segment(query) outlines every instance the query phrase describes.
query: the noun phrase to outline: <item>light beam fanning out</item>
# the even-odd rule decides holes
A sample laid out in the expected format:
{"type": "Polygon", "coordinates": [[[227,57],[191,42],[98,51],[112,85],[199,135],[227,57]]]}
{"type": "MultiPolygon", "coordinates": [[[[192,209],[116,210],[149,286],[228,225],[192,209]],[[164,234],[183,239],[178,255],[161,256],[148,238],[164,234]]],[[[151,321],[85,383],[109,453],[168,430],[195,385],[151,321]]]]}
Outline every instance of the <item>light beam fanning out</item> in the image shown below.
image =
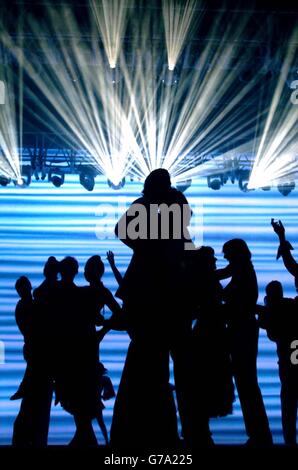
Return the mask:
{"type": "Polygon", "coordinates": [[[291,36],[290,44],[287,48],[284,61],[272,98],[271,103],[257,151],[248,187],[251,188],[257,188],[291,181],[298,176],[298,106],[292,103],[290,97],[291,91],[286,84],[286,79],[292,66],[294,65],[297,58],[298,28],[296,28],[291,36]]]}
{"type": "Polygon", "coordinates": [[[195,0],[187,0],[183,1],[179,0],[163,0],[162,5],[165,34],[168,58],[168,66],[169,70],[174,70],[175,66],[184,47],[189,34],[190,34],[191,30],[194,25],[194,19],[198,11],[195,10],[199,3],[195,0]]]}
{"type": "MultiPolygon", "coordinates": [[[[22,133],[22,103],[23,99],[22,92],[22,87],[18,88],[15,79],[15,75],[9,65],[2,65],[0,72],[0,80],[5,84],[5,98],[4,103],[0,105],[0,175],[17,181],[21,181],[21,155],[19,155],[20,140],[19,140],[22,133]]],[[[3,35],[1,32],[0,41],[1,45],[3,40],[3,35]]],[[[5,60],[1,60],[1,64],[5,64],[5,60]]]]}
{"type": "Polygon", "coordinates": [[[127,15],[127,0],[90,0],[93,16],[101,36],[109,63],[111,68],[115,68],[117,63],[122,44],[122,41],[126,25],[127,15]]]}

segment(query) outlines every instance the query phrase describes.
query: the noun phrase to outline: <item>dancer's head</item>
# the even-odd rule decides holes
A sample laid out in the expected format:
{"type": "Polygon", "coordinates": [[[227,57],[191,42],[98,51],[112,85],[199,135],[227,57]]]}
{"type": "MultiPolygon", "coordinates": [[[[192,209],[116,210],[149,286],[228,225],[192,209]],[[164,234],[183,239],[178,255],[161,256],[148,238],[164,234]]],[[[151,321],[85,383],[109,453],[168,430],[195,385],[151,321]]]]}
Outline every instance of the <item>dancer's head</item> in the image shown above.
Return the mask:
{"type": "Polygon", "coordinates": [[[20,276],[22,277],[18,278],[15,284],[15,288],[20,298],[23,299],[30,298],[31,296],[32,286],[30,280],[25,276],[20,276]]]}
{"type": "Polygon", "coordinates": [[[275,280],[272,280],[266,287],[266,298],[265,298],[267,306],[273,305],[279,302],[283,299],[283,289],[282,285],[279,281],[275,280]]]}
{"type": "Polygon", "coordinates": [[[94,255],[88,259],[85,265],[84,274],[86,280],[90,283],[100,280],[104,273],[104,264],[100,256],[98,255],[94,255]]]}
{"type": "Polygon", "coordinates": [[[50,256],[46,262],[44,266],[44,270],[43,271],[44,275],[47,280],[57,280],[57,278],[59,271],[59,263],[57,259],[53,256],[50,256]]]}
{"type": "Polygon", "coordinates": [[[194,257],[195,263],[198,267],[199,268],[203,270],[214,271],[216,268],[216,264],[217,258],[215,257],[215,253],[213,248],[209,246],[201,246],[201,247],[194,251],[194,257]]]}
{"type": "Polygon", "coordinates": [[[239,262],[243,263],[248,262],[251,260],[251,253],[246,243],[243,239],[231,239],[223,245],[223,248],[224,258],[231,263],[235,263],[239,262]]]}
{"type": "Polygon", "coordinates": [[[60,264],[60,269],[61,277],[63,281],[72,282],[77,274],[78,272],[79,264],[78,266],[78,261],[73,257],[68,256],[63,259],[59,264],[60,264]]]}
{"type": "Polygon", "coordinates": [[[158,199],[164,195],[170,190],[171,186],[171,182],[169,172],[165,169],[160,168],[152,171],[147,177],[144,183],[143,194],[146,198],[151,199],[158,199]]]}

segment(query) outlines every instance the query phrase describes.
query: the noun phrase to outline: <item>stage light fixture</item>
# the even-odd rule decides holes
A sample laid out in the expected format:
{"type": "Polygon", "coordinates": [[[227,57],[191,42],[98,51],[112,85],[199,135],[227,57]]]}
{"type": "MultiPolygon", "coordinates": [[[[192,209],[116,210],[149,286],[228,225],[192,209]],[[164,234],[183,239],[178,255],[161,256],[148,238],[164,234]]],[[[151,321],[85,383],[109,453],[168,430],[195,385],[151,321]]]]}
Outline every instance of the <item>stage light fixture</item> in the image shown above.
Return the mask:
{"type": "Polygon", "coordinates": [[[122,76],[123,77],[119,68],[120,67],[113,66],[115,67],[109,66],[109,67],[106,72],[107,76],[109,81],[114,85],[118,84],[122,80],[122,76]]]}
{"type": "Polygon", "coordinates": [[[11,179],[4,176],[0,176],[0,185],[3,186],[7,186],[11,181],[11,179]]]}
{"type": "Polygon", "coordinates": [[[165,86],[169,87],[174,86],[178,84],[179,78],[177,72],[174,71],[174,68],[167,68],[164,72],[162,76],[162,82],[165,86]]]}
{"type": "Polygon", "coordinates": [[[65,175],[62,169],[58,168],[52,168],[49,170],[48,177],[48,181],[52,183],[57,188],[63,185],[65,177],[65,175]]]}
{"type": "Polygon", "coordinates": [[[124,178],[117,184],[116,184],[109,180],[109,179],[107,180],[109,187],[115,190],[118,190],[123,188],[125,184],[125,178],[124,178]]]}
{"type": "Polygon", "coordinates": [[[214,190],[219,190],[221,187],[223,183],[223,180],[222,175],[213,175],[207,177],[207,181],[208,187],[214,190]]]}
{"type": "Polygon", "coordinates": [[[14,180],[13,181],[16,186],[19,187],[29,186],[31,182],[32,173],[32,169],[31,166],[27,165],[25,166],[23,166],[21,170],[21,176],[14,180]]]}
{"type": "Polygon", "coordinates": [[[88,191],[93,191],[95,184],[95,177],[96,175],[94,169],[91,167],[86,167],[80,171],[80,177],[79,175],[80,184],[88,191]]]}
{"type": "Polygon", "coordinates": [[[293,180],[292,182],[280,184],[277,187],[278,191],[284,196],[286,196],[290,194],[293,189],[294,191],[295,187],[295,183],[293,180]]]}

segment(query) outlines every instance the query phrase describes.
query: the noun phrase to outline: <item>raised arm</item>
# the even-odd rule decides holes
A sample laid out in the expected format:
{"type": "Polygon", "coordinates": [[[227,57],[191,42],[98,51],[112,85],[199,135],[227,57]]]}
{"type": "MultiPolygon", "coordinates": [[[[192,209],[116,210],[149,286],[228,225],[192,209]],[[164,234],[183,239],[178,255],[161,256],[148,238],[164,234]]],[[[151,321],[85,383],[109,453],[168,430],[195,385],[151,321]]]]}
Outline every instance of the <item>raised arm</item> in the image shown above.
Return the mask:
{"type": "Polygon", "coordinates": [[[290,243],[286,239],[285,233],[285,229],[281,221],[275,222],[274,219],[271,219],[271,224],[275,233],[278,235],[280,243],[277,254],[277,260],[281,255],[285,266],[289,273],[295,277],[298,277],[298,264],[292,255],[291,251],[293,248],[290,243]]]}
{"type": "Polygon", "coordinates": [[[108,251],[107,254],[107,259],[109,263],[115,278],[118,284],[119,285],[120,285],[123,279],[123,278],[120,272],[116,266],[114,257],[114,253],[112,251],[108,251]]]}

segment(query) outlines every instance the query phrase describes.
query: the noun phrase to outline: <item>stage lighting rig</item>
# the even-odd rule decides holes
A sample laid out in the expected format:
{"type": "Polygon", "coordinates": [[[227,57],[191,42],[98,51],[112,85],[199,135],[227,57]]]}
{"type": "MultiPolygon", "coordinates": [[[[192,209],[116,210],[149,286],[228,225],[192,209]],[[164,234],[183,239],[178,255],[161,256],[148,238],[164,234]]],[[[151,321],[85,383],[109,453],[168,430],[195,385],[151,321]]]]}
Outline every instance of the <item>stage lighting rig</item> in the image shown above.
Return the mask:
{"type": "Polygon", "coordinates": [[[115,190],[118,190],[123,188],[125,184],[125,177],[117,184],[116,184],[109,180],[109,179],[107,180],[109,187],[115,190]]]}
{"type": "Polygon", "coordinates": [[[48,175],[48,181],[52,183],[57,188],[63,185],[65,177],[65,175],[62,169],[58,168],[50,168],[48,175]]]}
{"type": "Polygon", "coordinates": [[[295,182],[293,181],[291,182],[280,184],[277,186],[278,191],[284,196],[288,196],[295,188],[295,182]]]}

